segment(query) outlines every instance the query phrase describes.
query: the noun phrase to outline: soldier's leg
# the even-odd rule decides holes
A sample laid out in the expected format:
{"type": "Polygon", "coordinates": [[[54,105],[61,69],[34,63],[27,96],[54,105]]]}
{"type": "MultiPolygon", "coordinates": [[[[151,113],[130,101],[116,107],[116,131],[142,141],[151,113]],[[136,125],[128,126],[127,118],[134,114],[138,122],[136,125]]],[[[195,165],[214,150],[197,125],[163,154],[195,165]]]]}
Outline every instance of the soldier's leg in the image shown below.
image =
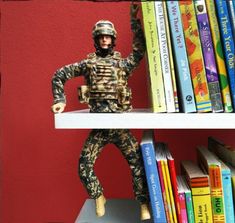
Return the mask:
{"type": "Polygon", "coordinates": [[[79,175],[82,182],[88,193],[91,198],[96,199],[102,195],[103,193],[103,189],[97,177],[94,172],[94,166],[95,162],[99,155],[101,151],[107,142],[107,139],[104,137],[103,130],[92,130],[89,135],[82,149],[79,161],[79,175]]]}
{"type": "Polygon", "coordinates": [[[139,145],[136,139],[129,130],[125,129],[123,130],[116,130],[116,134],[114,137],[113,142],[121,151],[123,155],[127,161],[131,169],[132,176],[133,182],[133,188],[136,199],[142,204],[144,203],[148,203],[149,201],[147,189],[147,184],[145,179],[145,175],[143,163],[141,156],[141,152],[139,146],[139,145]]]}

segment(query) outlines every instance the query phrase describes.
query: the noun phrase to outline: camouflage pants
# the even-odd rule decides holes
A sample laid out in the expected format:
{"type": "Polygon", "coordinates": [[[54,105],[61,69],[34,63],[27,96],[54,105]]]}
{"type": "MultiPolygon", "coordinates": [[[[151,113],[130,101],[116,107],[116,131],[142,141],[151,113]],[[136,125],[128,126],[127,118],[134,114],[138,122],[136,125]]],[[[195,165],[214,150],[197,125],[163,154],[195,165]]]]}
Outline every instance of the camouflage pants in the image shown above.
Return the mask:
{"type": "Polygon", "coordinates": [[[138,143],[134,137],[129,130],[109,129],[107,130],[101,129],[99,130],[92,130],[87,139],[82,150],[79,162],[79,174],[80,178],[88,193],[91,198],[95,199],[103,194],[103,189],[97,177],[94,172],[94,166],[95,162],[102,150],[105,145],[109,143],[112,143],[118,147],[127,161],[131,169],[134,193],[137,200],[141,203],[148,203],[147,191],[147,187],[144,172],[142,160],[138,143]]]}

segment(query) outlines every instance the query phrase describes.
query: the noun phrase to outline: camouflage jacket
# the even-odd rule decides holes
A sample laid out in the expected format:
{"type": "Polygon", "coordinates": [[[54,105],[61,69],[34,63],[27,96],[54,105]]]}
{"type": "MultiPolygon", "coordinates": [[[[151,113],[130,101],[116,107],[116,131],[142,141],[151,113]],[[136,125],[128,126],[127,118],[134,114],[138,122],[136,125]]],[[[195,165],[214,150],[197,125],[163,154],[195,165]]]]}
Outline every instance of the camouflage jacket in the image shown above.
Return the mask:
{"type": "Polygon", "coordinates": [[[73,64],[67,65],[56,71],[52,79],[52,89],[54,100],[54,104],[61,102],[66,103],[66,98],[64,92],[64,85],[66,81],[72,78],[80,76],[84,76],[89,93],[87,102],[91,112],[117,112],[130,111],[132,107],[130,103],[131,94],[130,90],[127,86],[127,81],[133,70],[137,67],[145,52],[145,40],[140,21],[137,19],[131,19],[131,27],[133,34],[132,53],[126,58],[121,58],[121,54],[115,51],[112,55],[110,54],[103,58],[94,53],[89,54],[87,58],[79,62],[73,64]]]}

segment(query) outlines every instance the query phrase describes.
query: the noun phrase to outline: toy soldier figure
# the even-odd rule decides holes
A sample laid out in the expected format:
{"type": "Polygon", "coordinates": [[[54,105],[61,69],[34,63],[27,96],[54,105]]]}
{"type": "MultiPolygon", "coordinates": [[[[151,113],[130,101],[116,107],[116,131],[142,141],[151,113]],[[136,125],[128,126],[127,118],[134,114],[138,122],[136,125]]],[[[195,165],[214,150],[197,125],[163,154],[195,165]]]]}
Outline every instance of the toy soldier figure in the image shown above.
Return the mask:
{"type": "MultiPolygon", "coordinates": [[[[69,79],[83,75],[87,84],[79,87],[79,96],[80,102],[87,103],[92,113],[117,113],[130,111],[132,108],[130,101],[131,97],[131,90],[127,87],[127,82],[133,70],[137,67],[145,52],[145,41],[143,32],[141,28],[141,24],[137,16],[139,6],[131,4],[131,28],[134,34],[133,41],[133,52],[126,58],[122,58],[120,53],[113,50],[115,43],[117,33],[112,22],[105,20],[101,20],[96,23],[93,29],[92,34],[94,41],[96,52],[89,54],[86,59],[76,63],[68,65],[56,71],[52,80],[52,87],[54,99],[54,103],[51,110],[55,113],[63,112],[66,105],[64,90],[64,84],[69,79]]],[[[142,161],[139,146],[137,141],[128,129],[96,129],[91,131],[83,147],[79,161],[79,176],[87,191],[90,197],[95,199],[97,216],[103,216],[105,212],[105,198],[103,194],[103,189],[93,170],[95,162],[97,158],[106,144],[112,143],[118,147],[130,166],[133,178],[133,188],[136,199],[141,203],[141,220],[150,219],[148,203],[147,189],[142,161]]]]}

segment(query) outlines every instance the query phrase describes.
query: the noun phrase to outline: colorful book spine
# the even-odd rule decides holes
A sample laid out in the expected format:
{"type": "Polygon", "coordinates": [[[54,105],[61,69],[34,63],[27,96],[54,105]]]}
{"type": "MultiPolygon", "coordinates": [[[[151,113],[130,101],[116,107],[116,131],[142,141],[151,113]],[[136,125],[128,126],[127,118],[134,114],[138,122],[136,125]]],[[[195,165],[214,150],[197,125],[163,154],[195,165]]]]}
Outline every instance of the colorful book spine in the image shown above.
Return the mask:
{"type": "Polygon", "coordinates": [[[215,60],[214,51],[210,29],[209,21],[206,7],[205,2],[204,0],[194,0],[195,8],[199,30],[200,37],[204,59],[209,90],[211,100],[212,104],[212,108],[213,112],[222,112],[223,110],[223,105],[220,87],[219,79],[215,60]]]}
{"type": "Polygon", "coordinates": [[[211,31],[213,43],[215,55],[219,77],[221,90],[222,96],[223,97],[224,109],[225,112],[232,112],[233,110],[232,101],[230,93],[230,89],[229,84],[224,57],[224,55],[221,43],[220,33],[217,16],[214,1],[208,0],[206,0],[206,3],[209,20],[211,28],[211,31]]]}
{"type": "Polygon", "coordinates": [[[175,63],[177,71],[177,76],[179,81],[180,95],[181,93],[182,108],[183,112],[189,113],[192,112],[196,112],[196,109],[194,96],[192,84],[191,80],[189,67],[185,43],[183,31],[181,18],[178,1],[166,1],[168,13],[172,39],[172,43],[174,51],[175,59],[175,63]]]}
{"type": "Polygon", "coordinates": [[[195,223],[194,216],[193,203],[192,198],[192,194],[190,188],[189,190],[189,187],[187,191],[185,191],[185,195],[186,203],[187,211],[188,223],[195,223]]]}
{"type": "Polygon", "coordinates": [[[163,223],[167,223],[164,206],[161,189],[159,176],[157,167],[156,163],[154,141],[153,131],[148,130],[144,132],[143,138],[140,145],[141,145],[141,150],[143,158],[146,176],[149,191],[151,207],[153,215],[153,219],[154,223],[162,222],[163,223]]]}
{"type": "Polygon", "coordinates": [[[235,5],[234,1],[230,1],[232,0],[228,1],[227,2],[230,16],[231,26],[233,34],[234,40],[235,38],[235,9],[234,5],[235,5]]]}
{"type": "Polygon", "coordinates": [[[228,10],[227,6],[226,1],[222,0],[215,0],[215,4],[216,6],[217,12],[221,35],[224,53],[225,53],[225,58],[226,66],[229,78],[231,94],[232,94],[232,98],[233,106],[235,106],[235,67],[234,56],[235,52],[234,45],[234,39],[232,35],[231,24],[229,18],[228,10]]]}
{"type": "Polygon", "coordinates": [[[170,32],[169,28],[169,24],[167,12],[166,3],[167,2],[163,1],[163,8],[165,20],[166,27],[166,31],[168,47],[170,66],[172,79],[172,83],[174,95],[175,111],[175,112],[179,112],[179,104],[177,92],[177,89],[175,73],[175,68],[173,58],[171,42],[170,32]]]}
{"type": "Polygon", "coordinates": [[[232,188],[231,171],[227,165],[226,165],[221,161],[222,179],[222,183],[224,195],[225,214],[226,218],[226,222],[235,222],[234,211],[234,207],[233,198],[232,194],[233,194],[232,188]]]}
{"type": "Polygon", "coordinates": [[[163,79],[161,65],[161,61],[159,55],[159,45],[158,38],[155,38],[158,36],[157,31],[155,16],[155,11],[154,2],[147,1],[141,3],[142,7],[142,10],[144,26],[146,41],[147,53],[149,72],[149,79],[150,88],[149,86],[150,95],[152,103],[152,108],[153,112],[166,112],[165,94],[164,89],[163,79]]]}
{"type": "Polygon", "coordinates": [[[196,102],[197,112],[208,112],[212,111],[211,102],[208,87],[203,57],[201,44],[199,36],[194,4],[192,0],[187,0],[183,1],[179,1],[179,3],[184,31],[187,52],[189,63],[194,90],[194,93],[196,102]]]}
{"type": "Polygon", "coordinates": [[[167,40],[166,31],[165,18],[163,12],[163,2],[161,1],[155,1],[155,13],[156,21],[158,36],[159,45],[162,71],[164,82],[165,95],[167,110],[167,112],[175,112],[174,92],[173,91],[172,79],[170,66],[169,55],[168,44],[167,40]]]}
{"type": "Polygon", "coordinates": [[[198,146],[197,148],[198,156],[199,163],[200,163],[209,175],[211,194],[212,205],[213,221],[215,223],[225,223],[225,217],[224,202],[223,195],[222,180],[221,163],[217,160],[216,156],[212,153],[206,148],[202,146],[198,146]]]}
{"type": "Polygon", "coordinates": [[[195,222],[200,223],[213,223],[212,214],[211,199],[209,183],[209,176],[203,173],[198,166],[191,161],[182,161],[181,164],[182,170],[182,174],[185,174],[188,183],[192,193],[193,205],[194,212],[195,222]]]}

